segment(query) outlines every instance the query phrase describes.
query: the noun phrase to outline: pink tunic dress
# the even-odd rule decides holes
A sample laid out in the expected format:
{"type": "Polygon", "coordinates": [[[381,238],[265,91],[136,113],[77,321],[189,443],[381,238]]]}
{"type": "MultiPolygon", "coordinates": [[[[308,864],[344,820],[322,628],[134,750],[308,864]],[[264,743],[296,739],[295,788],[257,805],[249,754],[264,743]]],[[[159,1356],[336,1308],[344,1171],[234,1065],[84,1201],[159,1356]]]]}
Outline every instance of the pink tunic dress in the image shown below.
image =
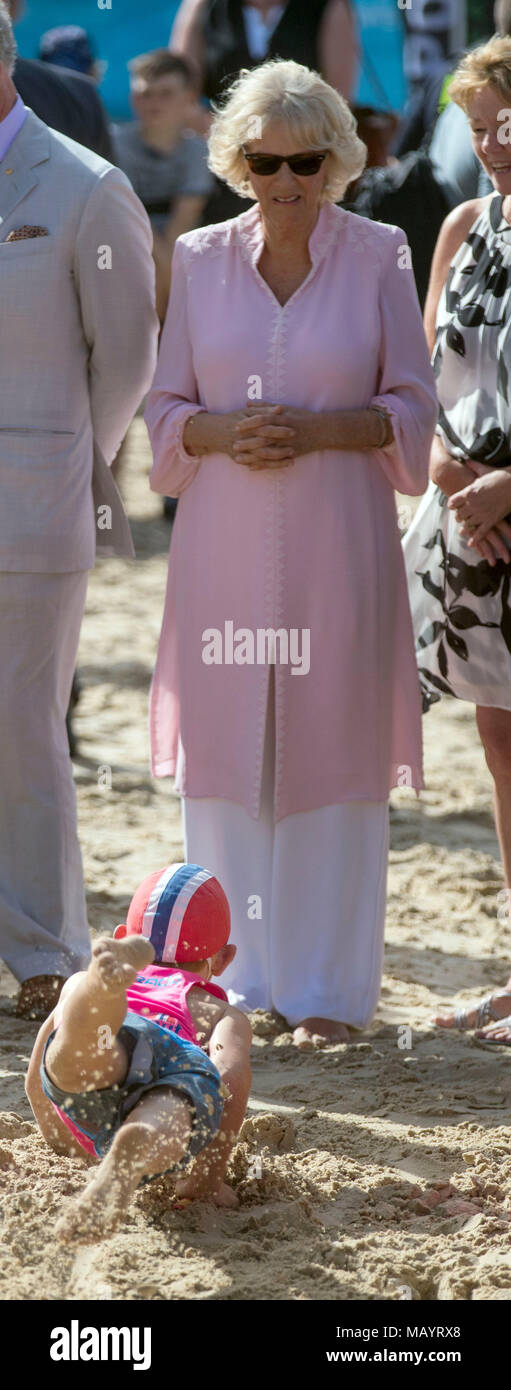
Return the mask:
{"type": "Polygon", "coordinates": [[[256,268],[264,242],[259,204],[229,221],[187,233],[176,241],[171,294],[156,373],[145,414],[153,449],[152,490],[180,498],[172,539],[165,609],[150,703],[152,766],[156,776],[174,775],[181,740],[178,789],[185,796],[227,798],[258,817],[269,672],[267,661],[243,662],[240,630],[286,629],[310,634],[310,664],[301,670],[277,648],[275,671],[276,729],[275,818],[354,800],[384,801],[394,785],[423,786],[420,699],[407,590],[393,490],[419,495],[427,488],[429,451],[437,418],[436,394],[405,233],[400,228],[370,221],[328,203],[322,206],[308,245],[313,267],[299,288],[282,307],[256,268]],[[190,457],[182,443],[183,426],[193,411],[228,412],[243,407],[256,378],[259,398],[321,412],[380,404],[391,413],[395,439],[386,449],[323,451],[300,456],[288,469],[252,472],[224,454],[190,457]],[[223,636],[223,661],[214,665],[203,658],[211,628],[223,636]]]}

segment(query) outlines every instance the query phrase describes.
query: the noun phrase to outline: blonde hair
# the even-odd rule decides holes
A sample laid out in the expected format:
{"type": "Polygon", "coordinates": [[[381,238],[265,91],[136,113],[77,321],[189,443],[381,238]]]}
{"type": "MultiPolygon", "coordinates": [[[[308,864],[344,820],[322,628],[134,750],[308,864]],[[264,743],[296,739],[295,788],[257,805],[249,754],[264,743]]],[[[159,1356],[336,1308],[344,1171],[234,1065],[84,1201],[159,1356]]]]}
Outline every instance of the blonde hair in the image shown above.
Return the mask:
{"type": "Polygon", "coordinates": [[[303,150],[329,150],[326,165],[328,176],[319,200],[337,202],[342,198],[349,183],[361,174],[367,162],[367,147],[356,133],[356,121],[346,101],[316,72],[292,60],[271,59],[252,70],[243,69],[228,91],[222,106],[212,104],[215,114],[209,135],[209,168],[237,193],[246,197],[255,197],[241,147],[251,139],[260,138],[263,129],[272,120],[282,120],[297,138],[303,150]]]}
{"type": "Polygon", "coordinates": [[[511,104],[511,36],[493,36],[488,42],[466,53],[455,71],[448,88],[448,96],[467,113],[478,88],[489,86],[508,98],[511,104]]]}

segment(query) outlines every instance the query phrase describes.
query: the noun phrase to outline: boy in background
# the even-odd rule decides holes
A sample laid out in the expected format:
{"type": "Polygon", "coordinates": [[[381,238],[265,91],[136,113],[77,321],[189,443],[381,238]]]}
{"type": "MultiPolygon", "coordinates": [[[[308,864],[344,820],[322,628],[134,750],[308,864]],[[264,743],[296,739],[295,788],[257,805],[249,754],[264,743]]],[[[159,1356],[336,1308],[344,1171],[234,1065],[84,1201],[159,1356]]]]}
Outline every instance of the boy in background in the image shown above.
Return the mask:
{"type": "Polygon", "coordinates": [[[153,228],[156,271],[156,302],[160,323],[164,322],[170,289],[170,267],[175,240],[179,235],[196,227],[214,182],[207,165],[207,145],[205,139],[190,128],[197,104],[194,73],[186,60],[161,49],[135,58],[128,65],[131,77],[130,88],[132,105],[138,119],[122,126],[113,126],[112,137],[116,162],[127,175],[149,216],[153,228]]]}

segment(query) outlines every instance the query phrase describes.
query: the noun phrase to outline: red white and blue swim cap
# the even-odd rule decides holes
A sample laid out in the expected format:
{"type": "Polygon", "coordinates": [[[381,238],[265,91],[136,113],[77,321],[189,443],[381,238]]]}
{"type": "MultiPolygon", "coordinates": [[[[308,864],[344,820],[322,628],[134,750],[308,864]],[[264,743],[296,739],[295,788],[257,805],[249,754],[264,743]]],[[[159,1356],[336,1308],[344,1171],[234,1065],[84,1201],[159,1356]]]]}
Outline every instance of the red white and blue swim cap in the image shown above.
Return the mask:
{"type": "Polygon", "coordinates": [[[180,963],[208,959],[227,943],[230,932],[230,912],[227,898],[217,878],[206,869],[196,864],[179,864],[175,863],[148,876],[138,887],[131,902],[126,920],[127,934],[139,934],[150,941],[154,948],[156,962],[176,961],[180,963]]]}

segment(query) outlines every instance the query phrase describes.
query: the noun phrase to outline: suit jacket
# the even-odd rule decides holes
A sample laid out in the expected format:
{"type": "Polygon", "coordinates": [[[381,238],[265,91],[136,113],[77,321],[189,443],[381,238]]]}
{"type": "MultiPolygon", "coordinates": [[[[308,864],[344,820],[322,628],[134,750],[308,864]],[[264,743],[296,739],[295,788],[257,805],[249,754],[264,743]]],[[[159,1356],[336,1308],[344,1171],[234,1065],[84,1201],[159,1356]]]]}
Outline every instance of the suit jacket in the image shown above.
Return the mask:
{"type": "Polygon", "coordinates": [[[111,163],[115,163],[107,119],[94,82],[91,78],[38,60],[29,60],[17,56],[13,80],[22,99],[47,125],[86,146],[111,163]]]}
{"type": "Polygon", "coordinates": [[[31,111],[0,164],[0,570],[57,572],[89,569],[96,553],[134,555],[128,522],[109,467],[153,376],[159,327],[154,305],[154,267],[149,219],[125,175],[85,148],[49,128],[31,111]],[[9,232],[25,225],[46,227],[48,234],[8,243],[9,232]]]}

